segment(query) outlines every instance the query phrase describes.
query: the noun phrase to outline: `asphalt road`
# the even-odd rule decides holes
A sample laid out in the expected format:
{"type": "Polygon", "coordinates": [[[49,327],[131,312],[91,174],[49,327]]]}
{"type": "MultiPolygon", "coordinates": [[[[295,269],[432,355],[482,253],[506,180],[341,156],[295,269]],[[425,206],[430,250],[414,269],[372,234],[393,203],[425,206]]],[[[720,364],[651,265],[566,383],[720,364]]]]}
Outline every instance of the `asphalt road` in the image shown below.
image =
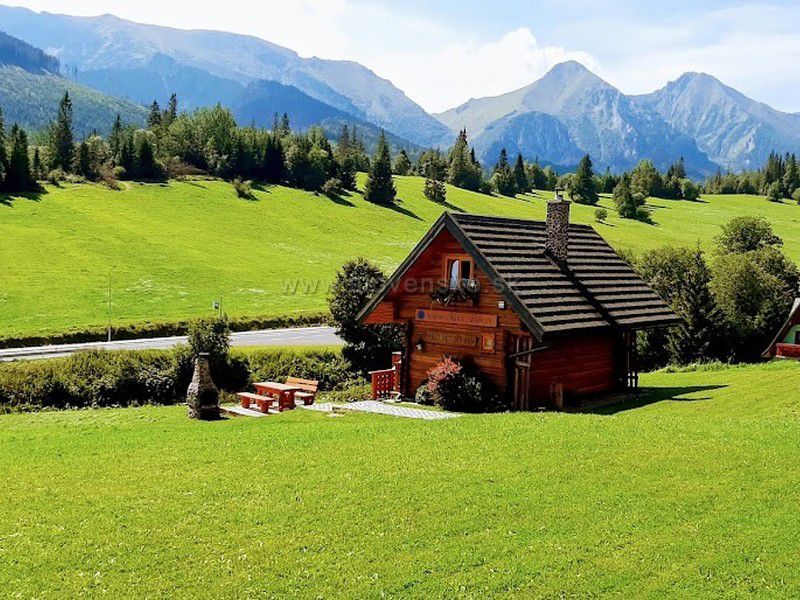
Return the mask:
{"type": "MultiPolygon", "coordinates": [[[[29,360],[66,356],[80,351],[94,349],[119,350],[167,349],[186,342],[186,336],[172,336],[174,337],[154,338],[106,342],[95,342],[8,349],[0,349],[0,361],[29,360]]],[[[341,344],[342,340],[335,334],[332,327],[320,326],[313,327],[237,332],[231,333],[231,345],[236,347],[257,346],[303,346],[341,344]]]]}

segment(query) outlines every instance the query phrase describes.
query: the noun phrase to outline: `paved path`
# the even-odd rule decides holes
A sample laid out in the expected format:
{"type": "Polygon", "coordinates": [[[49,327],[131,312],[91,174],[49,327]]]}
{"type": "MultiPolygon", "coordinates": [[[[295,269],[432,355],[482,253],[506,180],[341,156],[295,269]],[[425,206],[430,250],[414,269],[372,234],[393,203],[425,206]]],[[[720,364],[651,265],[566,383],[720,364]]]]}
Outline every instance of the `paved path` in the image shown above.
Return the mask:
{"type": "MultiPolygon", "coordinates": [[[[157,349],[167,349],[186,342],[186,336],[161,337],[107,342],[98,342],[6,349],[0,349],[0,361],[41,359],[66,356],[79,351],[93,349],[122,350],[157,349]]],[[[236,347],[257,346],[300,346],[342,344],[342,340],[335,334],[332,327],[321,326],[316,327],[293,328],[231,333],[231,344],[236,347]]]]}
{"type": "Polygon", "coordinates": [[[328,412],[343,410],[357,411],[406,418],[425,420],[441,420],[459,417],[460,415],[456,413],[451,413],[428,410],[390,404],[371,400],[369,401],[358,401],[347,404],[335,405],[323,403],[302,407],[307,409],[328,412]]]}

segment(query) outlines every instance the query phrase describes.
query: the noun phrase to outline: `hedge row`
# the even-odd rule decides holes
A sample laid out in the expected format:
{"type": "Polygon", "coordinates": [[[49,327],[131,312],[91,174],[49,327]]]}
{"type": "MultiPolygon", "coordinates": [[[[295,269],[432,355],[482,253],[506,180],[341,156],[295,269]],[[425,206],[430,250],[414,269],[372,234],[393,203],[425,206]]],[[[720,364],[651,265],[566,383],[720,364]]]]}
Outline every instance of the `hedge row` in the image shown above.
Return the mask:
{"type": "MultiPolygon", "coordinates": [[[[273,329],[319,325],[330,323],[330,314],[321,312],[295,316],[263,317],[228,317],[228,323],[231,331],[248,331],[264,329],[273,329]]],[[[0,338],[0,348],[13,348],[57,344],[80,343],[103,341],[107,340],[107,328],[97,327],[83,330],[72,331],[46,336],[28,336],[0,338]]],[[[154,323],[150,322],[120,326],[112,329],[113,340],[124,340],[155,337],[166,337],[186,334],[191,321],[186,320],[173,322],[154,323]]]]}
{"type": "MultiPolygon", "coordinates": [[[[173,350],[125,351],[93,351],[78,353],[65,358],[0,364],[0,412],[93,407],[117,407],[147,404],[174,404],[183,402],[192,375],[193,359],[188,347],[182,346],[173,350]]],[[[218,386],[225,391],[233,392],[247,389],[251,382],[261,380],[281,380],[291,376],[320,380],[320,390],[343,390],[364,382],[355,378],[348,363],[337,348],[251,349],[233,352],[224,365],[216,368],[213,376],[218,386]]]]}

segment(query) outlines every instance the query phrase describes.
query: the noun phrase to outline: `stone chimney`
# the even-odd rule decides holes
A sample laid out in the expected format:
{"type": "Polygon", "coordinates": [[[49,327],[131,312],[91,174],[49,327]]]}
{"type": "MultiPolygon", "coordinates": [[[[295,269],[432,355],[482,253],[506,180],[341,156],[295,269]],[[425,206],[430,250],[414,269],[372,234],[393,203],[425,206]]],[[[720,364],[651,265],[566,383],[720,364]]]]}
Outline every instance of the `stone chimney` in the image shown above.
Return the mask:
{"type": "Polygon", "coordinates": [[[568,256],[569,229],[570,209],[571,202],[563,197],[561,193],[562,189],[556,189],[555,198],[548,202],[547,208],[545,249],[547,253],[559,263],[566,263],[568,256]]]}
{"type": "Polygon", "coordinates": [[[219,401],[219,394],[210,374],[209,359],[208,353],[199,353],[195,360],[195,366],[192,380],[187,391],[188,417],[206,420],[219,418],[220,414],[219,401]]]}

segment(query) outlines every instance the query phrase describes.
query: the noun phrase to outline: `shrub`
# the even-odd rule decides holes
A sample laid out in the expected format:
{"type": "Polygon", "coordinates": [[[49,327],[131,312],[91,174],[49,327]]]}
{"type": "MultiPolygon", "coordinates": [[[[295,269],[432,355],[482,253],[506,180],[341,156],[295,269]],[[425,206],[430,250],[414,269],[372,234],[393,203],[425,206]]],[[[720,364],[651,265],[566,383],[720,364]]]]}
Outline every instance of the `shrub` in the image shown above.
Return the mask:
{"type": "Polygon", "coordinates": [[[324,194],[329,196],[336,195],[341,192],[343,188],[342,181],[337,178],[329,178],[323,185],[321,190],[324,194]]]}
{"type": "Polygon", "coordinates": [[[476,370],[446,355],[428,372],[427,389],[435,405],[447,410],[476,413],[481,412],[496,412],[505,409],[503,401],[496,393],[490,381],[476,370]]]}
{"type": "Polygon", "coordinates": [[[596,222],[601,223],[605,223],[608,217],[608,213],[606,209],[602,208],[599,208],[594,211],[594,215],[596,222]]]}
{"type": "Polygon", "coordinates": [[[792,196],[793,200],[795,200],[799,205],[800,203],[800,187],[794,191],[794,192],[792,196]]]}
{"type": "Polygon", "coordinates": [[[252,185],[252,181],[244,181],[238,177],[231,182],[235,190],[238,197],[244,199],[253,199],[252,185]]]}
{"type": "Polygon", "coordinates": [[[320,395],[319,400],[325,402],[341,403],[368,400],[371,399],[371,384],[363,382],[352,385],[340,390],[324,392],[320,395]]]}
{"type": "MultiPolygon", "coordinates": [[[[172,350],[146,351],[95,351],[78,353],[69,357],[37,361],[0,364],[0,412],[48,409],[123,406],[147,404],[173,404],[183,402],[192,374],[192,350],[186,345],[172,350]]],[[[366,384],[353,374],[348,363],[338,350],[329,348],[302,348],[298,349],[246,349],[232,353],[214,375],[216,385],[224,391],[234,392],[246,389],[250,382],[267,379],[282,380],[291,375],[320,380],[320,391],[342,390],[341,394],[363,397],[363,391],[355,392],[356,388],[366,384]]]]}
{"type": "Polygon", "coordinates": [[[416,390],[414,399],[418,404],[427,405],[432,405],[434,404],[431,392],[428,388],[428,381],[426,380],[416,390]]]}
{"type": "Polygon", "coordinates": [[[778,182],[774,182],[768,187],[766,195],[768,200],[772,202],[781,202],[784,196],[782,188],[778,182]]]}
{"type": "Polygon", "coordinates": [[[50,184],[57,186],[66,180],[66,173],[61,168],[57,168],[52,170],[47,174],[46,179],[50,184]]]}

